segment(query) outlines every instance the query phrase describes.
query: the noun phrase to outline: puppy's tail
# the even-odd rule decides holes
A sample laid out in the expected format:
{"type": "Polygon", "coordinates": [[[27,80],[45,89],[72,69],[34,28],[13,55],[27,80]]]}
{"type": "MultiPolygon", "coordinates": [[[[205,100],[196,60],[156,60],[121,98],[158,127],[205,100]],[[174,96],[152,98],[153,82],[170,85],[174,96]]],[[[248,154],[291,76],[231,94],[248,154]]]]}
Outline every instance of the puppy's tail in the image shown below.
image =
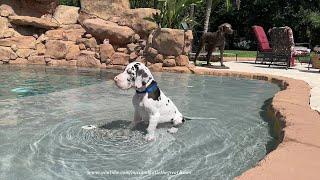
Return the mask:
{"type": "Polygon", "coordinates": [[[216,120],[216,118],[204,117],[192,117],[184,116],[184,118],[186,121],[195,120],[216,120]]]}

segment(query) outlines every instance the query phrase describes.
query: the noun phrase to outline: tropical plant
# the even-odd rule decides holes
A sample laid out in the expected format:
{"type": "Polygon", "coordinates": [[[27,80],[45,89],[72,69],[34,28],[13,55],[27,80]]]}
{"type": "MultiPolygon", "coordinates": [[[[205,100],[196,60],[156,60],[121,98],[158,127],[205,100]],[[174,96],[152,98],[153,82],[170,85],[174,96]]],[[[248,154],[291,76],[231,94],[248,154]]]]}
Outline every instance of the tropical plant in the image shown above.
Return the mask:
{"type": "Polygon", "coordinates": [[[241,40],[243,41],[235,42],[233,44],[236,49],[250,50],[249,49],[251,48],[251,43],[253,43],[249,40],[241,40]]]}
{"type": "Polygon", "coordinates": [[[196,23],[189,13],[191,5],[195,5],[195,6],[199,5],[202,1],[203,0],[163,0],[158,2],[158,6],[160,10],[160,13],[155,14],[150,18],[146,18],[146,19],[157,23],[160,27],[165,28],[177,28],[177,29],[181,28],[181,23],[185,22],[186,23],[191,27],[195,25],[196,23]]]}
{"type": "MultiPolygon", "coordinates": [[[[223,0],[207,0],[206,3],[206,9],[204,25],[203,31],[206,32],[208,31],[209,26],[209,22],[211,14],[211,10],[213,6],[214,8],[218,3],[222,1],[223,0]]],[[[233,2],[232,4],[232,0],[225,0],[225,6],[227,11],[229,11],[231,7],[236,6],[238,10],[240,7],[240,0],[235,0],[233,1],[234,3],[233,2]]]]}
{"type": "Polygon", "coordinates": [[[135,8],[155,8],[157,5],[158,0],[130,0],[130,7],[134,9],[135,8]]]}
{"type": "Polygon", "coordinates": [[[74,6],[80,7],[80,0],[59,0],[59,4],[63,5],[74,6]]]}

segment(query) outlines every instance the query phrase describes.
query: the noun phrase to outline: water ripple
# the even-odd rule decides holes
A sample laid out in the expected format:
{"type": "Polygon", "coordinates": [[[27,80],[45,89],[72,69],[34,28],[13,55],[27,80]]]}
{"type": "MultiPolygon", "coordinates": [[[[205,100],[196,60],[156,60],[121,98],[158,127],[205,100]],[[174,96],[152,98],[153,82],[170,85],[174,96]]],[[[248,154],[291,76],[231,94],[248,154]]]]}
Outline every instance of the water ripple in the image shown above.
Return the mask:
{"type": "MultiPolygon", "coordinates": [[[[149,142],[144,141],[146,125],[141,124],[134,130],[128,130],[128,124],[132,118],[133,110],[130,100],[134,91],[119,91],[111,81],[104,82],[92,81],[86,78],[72,78],[73,88],[69,89],[61,85],[62,76],[53,76],[60,79],[47,80],[45,77],[38,80],[32,76],[31,80],[24,82],[28,86],[35,88],[35,83],[41,84],[41,88],[35,92],[46,92],[28,96],[12,99],[0,99],[0,123],[1,127],[0,132],[0,179],[50,179],[153,179],[231,179],[247,169],[255,165],[266,153],[266,144],[271,138],[269,132],[268,124],[262,120],[259,113],[265,100],[271,97],[278,89],[270,84],[259,81],[251,81],[239,79],[215,78],[204,76],[182,75],[163,74],[155,74],[161,88],[175,103],[184,114],[191,117],[209,117],[214,119],[191,120],[182,125],[177,133],[172,135],[166,132],[170,125],[159,126],[156,132],[157,141],[149,142]],[[192,174],[160,174],[120,175],[98,174],[112,170],[119,171],[162,171],[171,172],[186,171],[192,174]],[[60,91],[46,91],[46,88],[55,87],[55,83],[59,83],[60,91]],[[88,130],[81,127],[94,124],[97,128],[88,130]],[[79,81],[85,81],[84,86],[79,87],[75,84],[79,81]]],[[[20,84],[18,79],[15,83],[20,84]]]]}

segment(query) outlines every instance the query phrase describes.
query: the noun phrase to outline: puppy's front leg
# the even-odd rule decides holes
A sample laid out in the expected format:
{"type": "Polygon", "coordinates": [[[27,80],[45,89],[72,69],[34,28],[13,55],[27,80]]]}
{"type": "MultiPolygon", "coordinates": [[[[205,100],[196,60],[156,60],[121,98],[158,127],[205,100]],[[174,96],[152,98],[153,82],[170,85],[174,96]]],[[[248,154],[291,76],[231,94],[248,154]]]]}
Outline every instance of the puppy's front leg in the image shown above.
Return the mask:
{"type": "Polygon", "coordinates": [[[141,117],[139,111],[135,109],[134,116],[134,118],[132,122],[130,123],[129,128],[132,129],[141,121],[141,117]]]}
{"type": "Polygon", "coordinates": [[[148,132],[145,138],[148,142],[149,141],[155,140],[155,132],[159,119],[160,115],[161,114],[157,112],[157,113],[150,115],[149,121],[149,125],[147,129],[147,133],[148,132]]]}

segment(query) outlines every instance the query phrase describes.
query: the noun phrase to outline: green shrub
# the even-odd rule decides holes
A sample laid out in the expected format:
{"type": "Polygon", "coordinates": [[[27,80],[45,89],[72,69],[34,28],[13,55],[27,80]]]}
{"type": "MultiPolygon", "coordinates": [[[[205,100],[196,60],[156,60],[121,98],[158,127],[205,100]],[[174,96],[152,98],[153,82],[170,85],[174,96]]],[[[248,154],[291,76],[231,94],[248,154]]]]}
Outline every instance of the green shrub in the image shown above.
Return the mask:
{"type": "Polygon", "coordinates": [[[157,6],[157,4],[158,0],[130,0],[130,7],[134,9],[135,8],[153,8],[157,6]]]}
{"type": "Polygon", "coordinates": [[[60,5],[64,5],[73,6],[80,7],[80,0],[60,0],[59,3],[60,5]]]}
{"type": "Polygon", "coordinates": [[[192,4],[198,5],[203,0],[163,0],[158,2],[158,6],[160,10],[160,14],[156,14],[151,18],[146,18],[149,20],[157,23],[160,27],[165,28],[174,28],[178,29],[181,28],[181,23],[185,22],[186,23],[190,26],[194,26],[196,23],[189,13],[192,4]]]}

